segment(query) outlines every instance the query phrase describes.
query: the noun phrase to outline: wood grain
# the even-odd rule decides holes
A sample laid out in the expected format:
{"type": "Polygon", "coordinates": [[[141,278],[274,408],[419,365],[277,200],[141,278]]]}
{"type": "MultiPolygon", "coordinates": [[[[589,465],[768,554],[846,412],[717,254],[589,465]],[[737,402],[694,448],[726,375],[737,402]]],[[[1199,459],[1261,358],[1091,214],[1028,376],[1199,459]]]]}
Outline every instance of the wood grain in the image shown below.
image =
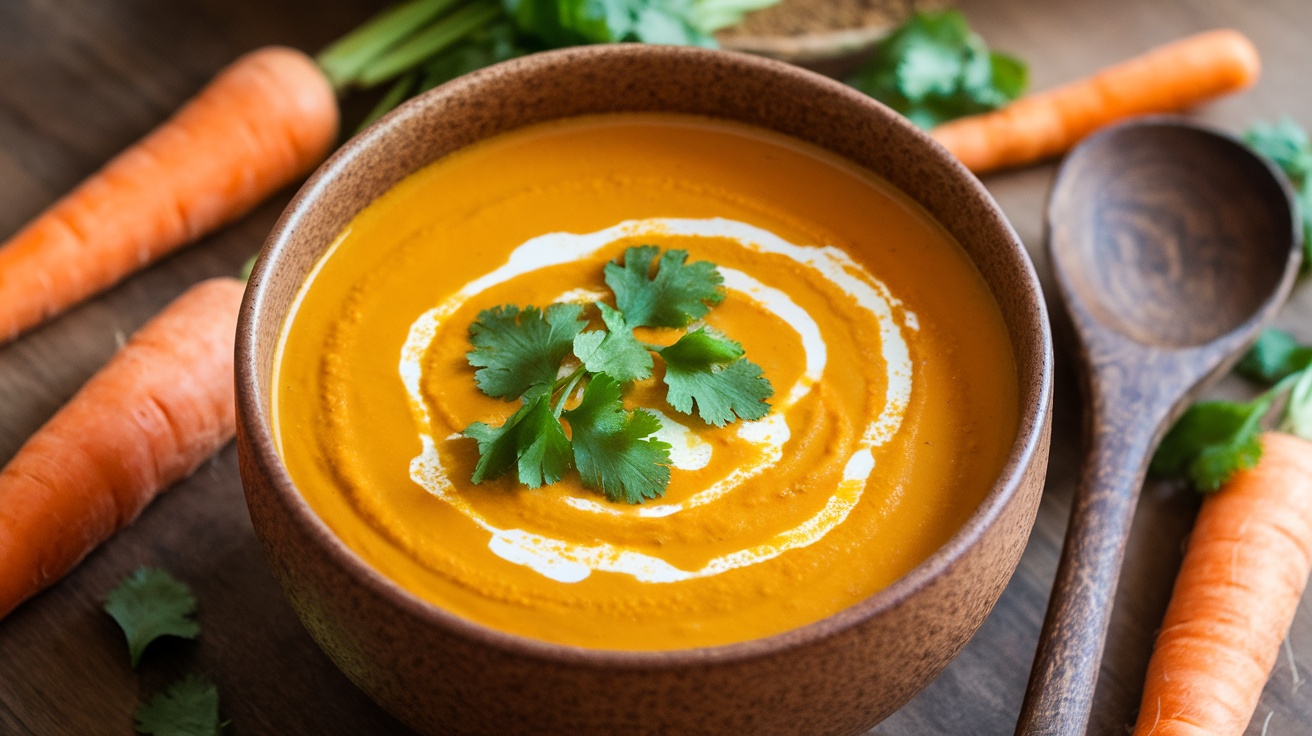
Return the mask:
{"type": "MultiPolygon", "coordinates": [[[[127,734],[136,702],[185,672],[205,672],[218,683],[232,734],[401,734],[407,732],[359,694],[316,649],[277,590],[248,522],[231,446],[189,480],[174,488],[60,585],[29,602],[0,624],[0,733],[21,736],[127,734]],[[121,635],[98,607],[102,595],[139,564],[162,565],[197,588],[204,634],[197,643],[168,642],[145,655],[138,674],[130,672],[121,635]]],[[[276,41],[314,51],[373,11],[382,0],[13,0],[0,4],[0,238],[163,118],[225,63],[249,48],[276,41]]],[[[1031,60],[1034,88],[1049,87],[1187,33],[1220,26],[1236,26],[1252,38],[1264,56],[1263,80],[1251,91],[1206,107],[1197,117],[1235,132],[1254,120],[1285,113],[1312,125],[1312,97],[1306,95],[1308,30],[1305,1],[1109,0],[1094,3],[1077,0],[960,0],[971,22],[994,46],[1031,60]]],[[[1018,572],[977,636],[930,687],[871,733],[884,735],[1009,734],[1016,721],[1055,569],[1081,458],[1081,409],[1072,362],[1059,363],[1052,459],[1044,502],[1018,572]]],[[[0,351],[0,463],[115,350],[117,333],[128,334],[190,284],[209,276],[234,273],[265,237],[290,194],[284,193],[239,222],[0,351]]],[[[1121,735],[1133,723],[1146,664],[1198,502],[1194,494],[1149,480],[1138,505],[1113,610],[1088,732],[1121,735]]],[[[1258,736],[1269,714],[1268,735],[1312,732],[1312,689],[1304,659],[1312,656],[1312,605],[1306,599],[1289,637],[1291,657],[1281,658],[1248,732],[1258,736]]],[[[1043,249],[1043,205],[1056,167],[1050,164],[990,176],[986,181],[1033,254],[1046,287],[1053,285],[1043,249]]],[[[1278,320],[1305,340],[1312,340],[1312,289],[1303,289],[1278,320]]],[[[1224,395],[1242,396],[1247,387],[1234,380],[1221,386],[1224,395]]],[[[358,120],[370,101],[360,99],[346,117],[358,120]]]]}

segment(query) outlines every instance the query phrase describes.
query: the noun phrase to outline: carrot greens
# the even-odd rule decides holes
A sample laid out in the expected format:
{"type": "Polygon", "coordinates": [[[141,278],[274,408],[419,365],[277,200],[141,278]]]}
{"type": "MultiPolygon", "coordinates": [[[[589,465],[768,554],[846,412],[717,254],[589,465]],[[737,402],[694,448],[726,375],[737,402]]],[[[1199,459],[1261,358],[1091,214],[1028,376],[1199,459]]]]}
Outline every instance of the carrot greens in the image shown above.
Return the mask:
{"type": "Polygon", "coordinates": [[[586,487],[601,491],[609,500],[637,504],[662,495],[670,479],[670,445],[653,436],[662,426],[655,413],[625,407],[622,396],[627,385],[653,377],[653,352],[664,360],[668,405],[678,412],[698,415],[706,423],[721,426],[739,419],[755,420],[767,415],[773,390],[760,367],[745,359],[742,346],[701,326],[667,346],[642,343],[632,331],[637,327],[687,328],[724,299],[723,279],[714,264],[704,261],[688,263],[685,251],[643,246],[626,249],[622,263],[607,263],[604,280],[615,295],[616,307],[600,301],[594,303],[605,329],[590,329],[581,304],[553,304],[543,309],[505,305],[483,310],[469,329],[472,350],[467,354],[478,388],[488,396],[522,403],[499,427],[475,421],[463,433],[477,442],[480,456],[471,480],[476,484],[515,471],[520,483],[532,489],[559,481],[574,466],[586,487]]]}
{"type": "Polygon", "coordinates": [[[716,47],[714,31],[739,23],[745,13],[774,4],[780,0],[409,0],[389,8],[320,52],[315,59],[338,93],[354,88],[371,88],[386,84],[391,86],[364,123],[372,122],[408,97],[472,71],[534,51],[596,43],[635,42],[716,47]]]}

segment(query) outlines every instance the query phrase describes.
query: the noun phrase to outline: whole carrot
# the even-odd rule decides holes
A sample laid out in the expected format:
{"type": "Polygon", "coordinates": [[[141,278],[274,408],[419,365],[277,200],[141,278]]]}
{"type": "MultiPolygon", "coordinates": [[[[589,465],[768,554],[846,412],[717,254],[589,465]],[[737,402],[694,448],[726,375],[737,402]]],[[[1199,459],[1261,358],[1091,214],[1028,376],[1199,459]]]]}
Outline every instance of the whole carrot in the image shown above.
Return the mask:
{"type": "Polygon", "coordinates": [[[1260,58],[1251,41],[1235,30],[1214,30],[1178,40],[1084,78],[1045,92],[1028,95],[994,112],[960,118],[935,127],[930,134],[976,174],[1029,163],[1064,152],[1096,129],[1130,116],[1179,111],[1218,96],[1252,86],[1260,73],[1260,58]]]}
{"type": "Polygon", "coordinates": [[[0,474],[0,617],[71,570],[92,549],[135,518],[160,490],[188,475],[235,435],[233,360],[237,313],[245,286],[233,278],[207,280],[191,288],[136,333],[125,347],[24,444],[0,474]]]}
{"type": "Polygon", "coordinates": [[[269,47],[246,54],[227,67],[170,119],[115,158],[0,246],[0,343],[4,343],[52,315],[111,286],[134,271],[248,211],[274,191],[307,172],[324,157],[338,134],[338,110],[335,92],[313,60],[292,48],[269,47]]]}
{"type": "Polygon", "coordinates": [[[1149,665],[1135,736],[1219,736],[1243,733],[1251,719],[1312,570],[1312,443],[1290,434],[1274,432],[1262,435],[1263,457],[1254,468],[1238,472],[1219,491],[1207,497],[1199,513],[1149,665]]]}

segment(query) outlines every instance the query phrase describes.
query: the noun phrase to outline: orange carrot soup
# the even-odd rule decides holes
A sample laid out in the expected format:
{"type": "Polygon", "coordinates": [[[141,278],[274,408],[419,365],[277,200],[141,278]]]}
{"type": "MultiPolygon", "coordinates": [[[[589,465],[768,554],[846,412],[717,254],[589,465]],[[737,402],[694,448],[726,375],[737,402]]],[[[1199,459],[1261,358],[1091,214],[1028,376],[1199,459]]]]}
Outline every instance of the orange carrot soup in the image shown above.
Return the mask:
{"type": "Polygon", "coordinates": [[[480,142],[415,172],[355,217],[315,269],[283,331],[274,388],[275,436],[291,477],[315,512],[366,563],[421,599],[478,624],[538,640],[603,649],[666,650],[739,642],[790,630],[840,611],[891,584],[942,546],[977,508],[1002,469],[1019,424],[1017,373],[1002,316],[979,272],[949,234],[907,197],[870,173],[806,143],[753,127],[691,116],[636,114],[581,117],[533,126],[480,142]],[[663,327],[662,309],[691,324],[663,327]]]}

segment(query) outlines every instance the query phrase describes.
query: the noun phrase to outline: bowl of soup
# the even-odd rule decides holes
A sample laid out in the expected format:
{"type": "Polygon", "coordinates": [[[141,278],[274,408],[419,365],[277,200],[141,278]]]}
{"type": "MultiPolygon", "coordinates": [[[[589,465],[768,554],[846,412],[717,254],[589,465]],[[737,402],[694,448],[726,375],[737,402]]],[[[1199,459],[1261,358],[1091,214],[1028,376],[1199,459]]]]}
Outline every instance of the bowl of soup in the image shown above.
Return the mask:
{"type": "Polygon", "coordinates": [[[309,180],[278,222],[252,275],[239,326],[237,372],[241,471],[253,524],[287,597],[317,643],[364,692],[419,732],[437,734],[584,733],[859,733],[885,717],[931,681],[975,632],[1013,574],[1034,520],[1046,468],[1052,381],[1051,338],[1037,279],[1020,241],[982,185],[928,137],[879,103],[829,79],[767,59],[699,49],[618,44],[538,54],[468,75],[411,101],[348,143],[309,180]]]}

